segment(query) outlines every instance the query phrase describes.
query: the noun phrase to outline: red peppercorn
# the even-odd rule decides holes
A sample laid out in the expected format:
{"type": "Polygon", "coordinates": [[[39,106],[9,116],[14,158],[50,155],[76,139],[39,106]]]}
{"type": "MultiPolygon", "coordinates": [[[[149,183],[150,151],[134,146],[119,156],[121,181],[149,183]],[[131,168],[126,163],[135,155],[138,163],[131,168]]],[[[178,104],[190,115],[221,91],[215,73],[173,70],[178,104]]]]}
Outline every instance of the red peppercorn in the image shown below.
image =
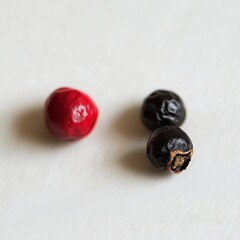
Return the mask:
{"type": "Polygon", "coordinates": [[[70,88],[64,87],[56,90],[49,96],[45,104],[44,112],[46,125],[50,132],[55,136],[60,139],[79,139],[89,134],[95,125],[98,115],[98,111],[97,107],[93,101],[89,96],[82,92],[78,90],[70,88]]]}

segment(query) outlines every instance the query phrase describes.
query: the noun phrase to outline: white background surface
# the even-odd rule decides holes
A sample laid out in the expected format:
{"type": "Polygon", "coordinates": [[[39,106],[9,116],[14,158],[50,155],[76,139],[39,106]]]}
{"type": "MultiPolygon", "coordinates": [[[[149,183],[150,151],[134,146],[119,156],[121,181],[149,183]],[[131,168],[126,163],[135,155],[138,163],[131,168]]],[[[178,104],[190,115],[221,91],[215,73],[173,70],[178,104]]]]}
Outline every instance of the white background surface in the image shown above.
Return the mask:
{"type": "Polygon", "coordinates": [[[121,239],[156,240],[215,239],[240,240],[240,172],[239,168],[240,68],[240,30],[239,0],[168,0],[121,0],[66,0],[54,1],[0,0],[0,111],[0,240],[38,240],[121,239]],[[182,127],[192,138],[195,148],[195,155],[187,171],[177,176],[160,175],[145,159],[145,146],[149,133],[142,126],[138,119],[139,108],[144,98],[156,89],[168,89],[176,91],[184,99],[188,112],[187,120],[182,127]],[[87,92],[97,102],[100,112],[98,124],[90,136],[81,141],[66,143],[60,143],[49,136],[43,125],[41,109],[47,96],[55,89],[62,86],[71,86],[87,92]]]}

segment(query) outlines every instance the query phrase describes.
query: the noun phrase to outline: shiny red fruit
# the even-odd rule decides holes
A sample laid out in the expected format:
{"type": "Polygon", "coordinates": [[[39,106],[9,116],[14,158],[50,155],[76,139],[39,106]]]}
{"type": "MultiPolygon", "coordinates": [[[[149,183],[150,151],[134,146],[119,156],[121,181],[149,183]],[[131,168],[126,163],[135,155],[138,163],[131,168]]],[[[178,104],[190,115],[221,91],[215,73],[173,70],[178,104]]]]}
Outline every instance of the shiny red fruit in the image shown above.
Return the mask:
{"type": "Polygon", "coordinates": [[[64,87],[56,90],[49,96],[45,104],[44,112],[46,125],[51,133],[55,136],[60,139],[79,139],[89,134],[93,128],[97,120],[98,116],[98,111],[97,107],[93,101],[89,96],[82,92],[78,90],[70,88],[64,87]]]}

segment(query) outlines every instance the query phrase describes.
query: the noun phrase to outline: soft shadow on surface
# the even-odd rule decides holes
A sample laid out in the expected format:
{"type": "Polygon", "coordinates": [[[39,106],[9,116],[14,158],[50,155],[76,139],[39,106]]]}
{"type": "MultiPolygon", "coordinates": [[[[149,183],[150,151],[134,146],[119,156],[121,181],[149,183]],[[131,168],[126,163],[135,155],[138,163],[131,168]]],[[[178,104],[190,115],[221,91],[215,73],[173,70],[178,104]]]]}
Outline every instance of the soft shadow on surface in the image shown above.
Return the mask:
{"type": "Polygon", "coordinates": [[[43,109],[40,107],[34,107],[29,109],[28,109],[19,113],[20,114],[15,117],[14,125],[14,129],[16,134],[16,137],[22,142],[29,142],[29,144],[42,145],[44,145],[50,147],[66,145],[66,142],[60,141],[50,135],[45,126],[43,113],[43,109]]]}
{"type": "Polygon", "coordinates": [[[113,130],[124,137],[133,137],[137,138],[141,137],[145,137],[146,139],[147,140],[151,133],[150,131],[149,131],[142,125],[140,117],[141,106],[139,105],[132,105],[118,115],[114,120],[112,126],[113,130]]]}
{"type": "Polygon", "coordinates": [[[167,178],[173,175],[166,171],[161,171],[155,168],[149,161],[146,156],[145,149],[145,145],[148,139],[151,134],[151,132],[144,127],[141,121],[141,104],[135,104],[127,107],[124,111],[120,112],[113,121],[111,130],[126,140],[126,142],[133,141],[142,141],[145,143],[143,147],[123,154],[118,161],[119,166],[125,171],[129,171],[133,174],[137,174],[140,176],[159,178],[167,178]]]}
{"type": "Polygon", "coordinates": [[[159,178],[167,178],[172,176],[172,174],[167,171],[162,171],[157,169],[150,163],[145,154],[145,149],[139,149],[128,153],[122,156],[121,160],[120,158],[120,163],[122,167],[126,170],[130,171],[143,176],[146,175],[144,176],[159,178]]]}

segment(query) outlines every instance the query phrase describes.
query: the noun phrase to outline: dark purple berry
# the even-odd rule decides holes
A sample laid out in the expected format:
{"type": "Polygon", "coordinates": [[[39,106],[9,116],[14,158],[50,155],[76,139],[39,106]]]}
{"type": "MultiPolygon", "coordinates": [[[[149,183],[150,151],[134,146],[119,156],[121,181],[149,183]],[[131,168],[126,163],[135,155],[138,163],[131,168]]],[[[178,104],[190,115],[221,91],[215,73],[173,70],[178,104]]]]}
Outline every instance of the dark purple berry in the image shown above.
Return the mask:
{"type": "Polygon", "coordinates": [[[170,91],[162,90],[157,90],[150,95],[144,100],[141,112],[141,118],[144,125],[149,129],[153,131],[160,127],[167,126],[175,126],[179,127],[184,121],[186,116],[186,111],[183,102],[180,97],[176,94],[170,91]]]}
{"type": "Polygon", "coordinates": [[[156,130],[151,136],[148,141],[147,146],[147,154],[146,152],[148,158],[155,167],[161,170],[165,170],[166,169],[171,172],[176,174],[180,173],[187,168],[190,161],[193,153],[193,145],[191,140],[187,134],[181,129],[177,127],[171,126],[166,126],[156,130]]]}

